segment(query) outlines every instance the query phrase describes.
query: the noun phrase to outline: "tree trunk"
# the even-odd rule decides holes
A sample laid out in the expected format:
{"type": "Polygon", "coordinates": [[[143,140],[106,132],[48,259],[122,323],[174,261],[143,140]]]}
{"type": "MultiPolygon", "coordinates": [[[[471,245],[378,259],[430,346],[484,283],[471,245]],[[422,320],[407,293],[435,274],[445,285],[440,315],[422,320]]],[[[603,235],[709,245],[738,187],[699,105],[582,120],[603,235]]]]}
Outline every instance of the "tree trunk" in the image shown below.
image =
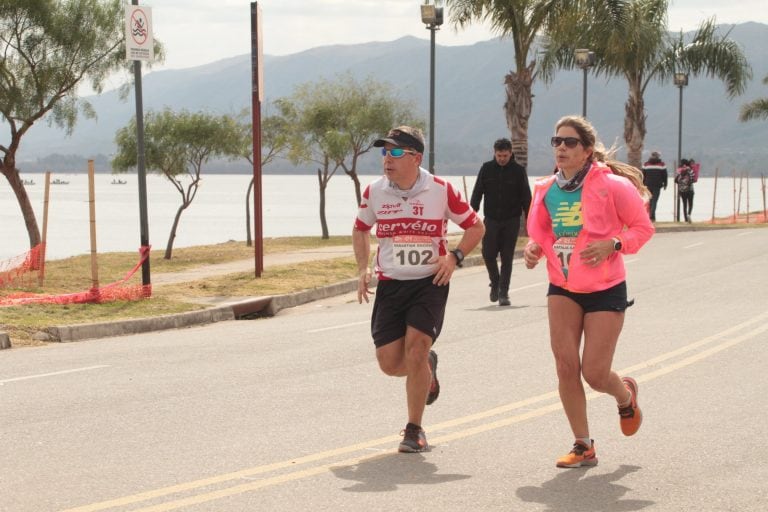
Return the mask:
{"type": "Polygon", "coordinates": [[[510,130],[513,154],[517,163],[527,168],[528,154],[528,124],[532,109],[532,90],[534,61],[532,61],[527,67],[519,72],[509,72],[505,77],[504,83],[506,96],[504,107],[508,129],[510,130]]]}
{"type": "Polygon", "coordinates": [[[251,226],[250,205],[251,204],[250,197],[254,184],[254,178],[251,178],[247,191],[246,198],[246,230],[247,246],[250,247],[253,245],[251,230],[251,226]]]}
{"type": "Polygon", "coordinates": [[[627,148],[627,162],[632,165],[638,168],[642,167],[642,152],[644,144],[644,138],[646,134],[646,115],[644,109],[644,101],[639,86],[634,86],[630,82],[630,94],[625,106],[624,133],[624,138],[627,148]]]}
{"type": "Polygon", "coordinates": [[[175,240],[177,229],[180,219],[182,213],[190,204],[185,202],[181,205],[176,214],[172,226],[164,255],[164,259],[170,260],[172,256],[173,245],[175,240]]]}
{"type": "Polygon", "coordinates": [[[26,190],[16,168],[3,165],[1,169],[3,175],[5,176],[15,195],[23,216],[28,234],[30,249],[41,243],[41,236],[33,208],[26,190]]]}
{"type": "Polygon", "coordinates": [[[328,179],[327,178],[327,168],[324,174],[319,168],[318,170],[319,192],[320,202],[319,212],[322,232],[322,239],[325,240],[329,239],[329,231],[326,216],[325,206],[326,202],[326,191],[328,179]]]}
{"type": "Polygon", "coordinates": [[[357,171],[351,170],[353,171],[345,171],[352,180],[354,185],[356,201],[357,201],[357,206],[359,207],[362,201],[361,188],[359,177],[356,172],[357,171]]]}

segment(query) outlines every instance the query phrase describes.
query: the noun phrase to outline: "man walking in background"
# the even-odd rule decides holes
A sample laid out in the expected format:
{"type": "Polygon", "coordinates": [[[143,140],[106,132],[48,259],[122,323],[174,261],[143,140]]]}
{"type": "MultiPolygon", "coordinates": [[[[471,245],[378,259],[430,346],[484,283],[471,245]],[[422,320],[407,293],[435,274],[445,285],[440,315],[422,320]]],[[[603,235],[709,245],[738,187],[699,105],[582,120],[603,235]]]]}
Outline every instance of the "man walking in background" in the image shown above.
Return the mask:
{"type": "Polygon", "coordinates": [[[666,189],[668,180],[667,168],[658,151],[654,151],[647,162],[645,162],[642,168],[643,178],[643,184],[648,188],[651,193],[649,215],[652,222],[656,222],[656,209],[661,189],[666,189]]]}
{"type": "Polygon", "coordinates": [[[479,211],[481,201],[484,197],[483,211],[485,228],[485,234],[482,241],[482,254],[488,273],[490,284],[490,302],[498,302],[502,306],[510,306],[509,291],[512,269],[512,262],[517,241],[523,212],[527,214],[531,200],[531,192],[526,171],[521,165],[517,164],[512,153],[512,145],[510,139],[502,138],[494,142],[494,159],[486,162],[482,165],[473,189],[470,204],[475,211],[479,211]],[[496,258],[500,258],[500,268],[496,258]]]}
{"type": "Polygon", "coordinates": [[[372,275],[370,269],[370,231],[375,223],[378,242],[374,268],[378,281],[372,313],[371,329],[379,367],[387,376],[406,377],[406,391],[408,419],[399,448],[399,452],[422,452],[430,449],[422,425],[424,407],[437,399],[440,389],[436,373],[438,356],[431,348],[441,331],[449,289],[449,282],[455,269],[479,242],[483,234],[483,224],[470,206],[450,183],[420,168],[424,151],[424,139],[420,130],[401,125],[373,144],[381,148],[384,175],[365,188],[352,235],[353,246],[359,272],[358,301],[368,302],[372,275]],[[456,247],[450,250],[446,237],[448,219],[466,231],[456,247]]]}

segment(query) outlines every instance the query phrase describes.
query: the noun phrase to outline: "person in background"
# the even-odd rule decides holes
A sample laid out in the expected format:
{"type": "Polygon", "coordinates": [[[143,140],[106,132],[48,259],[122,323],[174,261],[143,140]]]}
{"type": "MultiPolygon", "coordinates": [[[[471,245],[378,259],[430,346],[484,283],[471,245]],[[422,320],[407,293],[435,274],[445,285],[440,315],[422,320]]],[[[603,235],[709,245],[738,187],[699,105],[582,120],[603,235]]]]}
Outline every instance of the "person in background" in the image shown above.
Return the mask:
{"type": "Polygon", "coordinates": [[[527,222],[529,240],[524,251],[526,268],[534,268],[544,256],[549,279],[548,302],[550,342],[556,365],[560,398],[575,439],[571,451],[556,461],[556,467],[571,468],[597,465],[596,448],[589,431],[586,397],[582,377],[593,390],[613,396],[618,406],[621,430],[626,437],[635,434],[642,423],[642,413],[638,403],[638,385],[633,378],[620,376],[611,369],[614,354],[624,321],[625,311],[633,302],[628,301],[623,254],[635,254],[653,235],[655,229],[648,216],[644,196],[649,193],[643,184],[641,171],[629,165],[609,159],[591,124],[581,116],[566,116],[556,123],[556,135],[550,139],[559,172],[537,181],[527,222]]]}
{"type": "Polygon", "coordinates": [[[694,184],[696,181],[696,177],[688,159],[681,159],[680,166],[676,171],[675,180],[678,186],[678,193],[682,203],[682,208],[685,222],[691,223],[691,216],[694,193],[694,184]]]}
{"type": "Polygon", "coordinates": [[[690,160],[689,158],[689,164],[694,173],[694,182],[697,182],[699,178],[700,172],[700,163],[696,162],[692,157],[690,160]]]}
{"type": "Polygon", "coordinates": [[[666,165],[661,158],[661,154],[657,151],[653,151],[649,159],[644,163],[642,168],[643,178],[643,184],[647,187],[651,194],[649,212],[651,221],[656,222],[656,210],[662,187],[666,190],[668,183],[668,174],[666,165]]]}
{"type": "Polygon", "coordinates": [[[525,168],[516,162],[513,155],[511,140],[502,137],[494,142],[494,159],[483,163],[474,186],[470,201],[472,208],[477,212],[484,197],[483,210],[485,229],[482,245],[482,254],[488,273],[490,284],[490,302],[498,301],[500,306],[510,306],[509,291],[514,253],[519,233],[522,214],[528,211],[531,199],[531,192],[525,168]],[[496,258],[500,258],[500,268],[496,258]]]}
{"type": "Polygon", "coordinates": [[[370,262],[370,231],[375,223],[378,242],[374,268],[378,281],[372,313],[371,329],[379,367],[386,375],[405,378],[408,418],[399,452],[421,452],[430,450],[422,424],[424,408],[438,398],[440,387],[436,372],[438,359],[432,347],[441,331],[449,290],[449,282],[455,269],[480,241],[484,232],[483,223],[457,190],[448,182],[431,174],[421,167],[424,149],[424,138],[420,130],[405,125],[389,130],[386,137],[374,141],[374,147],[381,147],[384,175],[365,188],[352,233],[353,247],[359,271],[358,302],[369,301],[371,277],[370,262]],[[448,219],[465,230],[457,246],[450,250],[446,238],[448,219]]]}

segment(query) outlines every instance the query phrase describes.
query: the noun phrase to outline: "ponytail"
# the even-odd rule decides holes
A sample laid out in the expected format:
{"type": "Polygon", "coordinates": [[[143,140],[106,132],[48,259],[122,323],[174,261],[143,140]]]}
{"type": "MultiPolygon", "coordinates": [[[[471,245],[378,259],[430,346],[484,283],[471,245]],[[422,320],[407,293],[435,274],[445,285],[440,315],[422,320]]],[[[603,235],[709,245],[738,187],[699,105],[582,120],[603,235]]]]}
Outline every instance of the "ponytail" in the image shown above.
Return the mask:
{"type": "Polygon", "coordinates": [[[621,176],[629,180],[636,188],[643,199],[648,201],[652,195],[649,190],[644,184],[642,171],[631,165],[611,158],[616,151],[613,147],[606,151],[602,144],[597,143],[592,156],[598,161],[603,161],[611,170],[616,175],[621,176]]]}

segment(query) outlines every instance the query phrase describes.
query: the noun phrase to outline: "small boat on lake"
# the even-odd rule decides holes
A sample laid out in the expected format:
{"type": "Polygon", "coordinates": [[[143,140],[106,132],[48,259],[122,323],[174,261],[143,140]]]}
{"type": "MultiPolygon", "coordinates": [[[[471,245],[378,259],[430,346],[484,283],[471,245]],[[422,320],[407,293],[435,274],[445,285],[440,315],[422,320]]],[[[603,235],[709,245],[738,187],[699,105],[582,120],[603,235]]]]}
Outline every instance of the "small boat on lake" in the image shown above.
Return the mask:
{"type": "Polygon", "coordinates": [[[127,184],[127,181],[119,179],[113,179],[111,182],[111,184],[116,185],[122,185],[127,184]]]}
{"type": "Polygon", "coordinates": [[[23,179],[23,185],[27,186],[31,185],[35,185],[35,183],[33,179],[23,179]]]}
{"type": "Polygon", "coordinates": [[[58,185],[68,185],[69,183],[69,181],[62,180],[58,178],[55,178],[57,179],[52,180],[51,184],[58,185]]]}

